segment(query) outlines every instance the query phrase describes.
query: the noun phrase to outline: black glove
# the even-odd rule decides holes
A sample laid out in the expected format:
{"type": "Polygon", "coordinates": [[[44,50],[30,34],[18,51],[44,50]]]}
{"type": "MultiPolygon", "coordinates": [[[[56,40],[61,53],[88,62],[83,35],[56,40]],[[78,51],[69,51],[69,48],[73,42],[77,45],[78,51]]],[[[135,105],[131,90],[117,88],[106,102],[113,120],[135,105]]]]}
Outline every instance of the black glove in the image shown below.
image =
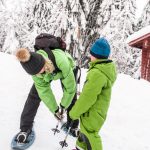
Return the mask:
{"type": "Polygon", "coordinates": [[[63,107],[60,103],[60,114],[63,116],[66,111],[64,107],[64,105],[63,107]]]}

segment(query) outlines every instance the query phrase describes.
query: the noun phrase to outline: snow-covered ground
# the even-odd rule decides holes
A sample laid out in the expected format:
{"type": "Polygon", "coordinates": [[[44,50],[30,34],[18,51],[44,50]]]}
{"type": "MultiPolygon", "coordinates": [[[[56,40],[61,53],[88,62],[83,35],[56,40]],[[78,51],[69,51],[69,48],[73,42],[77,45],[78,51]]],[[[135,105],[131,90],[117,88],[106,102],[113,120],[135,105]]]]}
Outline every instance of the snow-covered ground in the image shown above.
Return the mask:
{"type": "MultiPolygon", "coordinates": [[[[104,150],[150,150],[150,146],[149,142],[150,136],[150,110],[149,112],[150,104],[149,95],[150,87],[150,83],[146,81],[142,80],[136,80],[126,75],[119,74],[116,82],[113,88],[112,97],[110,108],[108,113],[108,117],[100,133],[102,137],[103,144],[104,150]]],[[[19,121],[22,110],[30,88],[32,84],[32,80],[30,76],[25,73],[21,66],[13,56],[4,53],[0,53],[0,115],[0,150],[9,150],[12,137],[19,131],[19,121]]],[[[62,132],[54,136],[51,130],[51,128],[55,127],[57,122],[53,116],[42,102],[36,116],[34,128],[36,132],[36,139],[34,145],[28,150],[57,150],[60,148],[59,141],[63,140],[66,135],[62,132]]],[[[52,85],[53,90],[58,101],[61,99],[62,93],[59,81],[55,81],[52,85]]],[[[75,147],[75,139],[69,136],[67,140],[69,147],[63,149],[70,150],[75,147]]],[[[82,83],[83,83],[87,72],[83,69],[82,76],[82,83]]]]}

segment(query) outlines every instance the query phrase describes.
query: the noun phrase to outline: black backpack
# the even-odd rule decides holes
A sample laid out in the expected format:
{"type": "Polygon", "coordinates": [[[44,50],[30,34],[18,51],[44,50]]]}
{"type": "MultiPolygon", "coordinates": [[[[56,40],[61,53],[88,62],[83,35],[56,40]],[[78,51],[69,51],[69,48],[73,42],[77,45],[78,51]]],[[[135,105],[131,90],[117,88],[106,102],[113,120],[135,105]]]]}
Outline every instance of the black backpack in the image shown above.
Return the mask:
{"type": "Polygon", "coordinates": [[[57,37],[53,35],[46,33],[42,33],[38,35],[35,39],[35,43],[34,47],[35,51],[42,49],[43,50],[48,54],[49,60],[50,58],[53,63],[55,67],[55,72],[56,72],[60,71],[56,64],[55,58],[52,52],[52,50],[56,49],[60,49],[64,51],[66,50],[66,44],[62,39],[61,37],[57,37]]]}
{"type": "Polygon", "coordinates": [[[51,50],[59,48],[60,49],[64,51],[66,50],[66,44],[62,39],[61,37],[57,37],[53,35],[45,33],[42,33],[38,35],[35,39],[35,44],[34,46],[35,50],[43,49],[45,48],[49,48],[51,50]]]}

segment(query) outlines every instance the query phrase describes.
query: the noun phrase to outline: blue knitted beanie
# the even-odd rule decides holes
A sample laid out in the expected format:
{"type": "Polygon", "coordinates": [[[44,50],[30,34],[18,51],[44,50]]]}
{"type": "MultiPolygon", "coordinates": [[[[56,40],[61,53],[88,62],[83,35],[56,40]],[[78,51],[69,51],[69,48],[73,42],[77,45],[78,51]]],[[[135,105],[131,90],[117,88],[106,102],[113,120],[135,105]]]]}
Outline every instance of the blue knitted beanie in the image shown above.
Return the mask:
{"type": "Polygon", "coordinates": [[[94,44],[92,46],[90,50],[90,54],[95,57],[99,59],[107,59],[109,57],[110,53],[110,46],[108,42],[105,38],[101,38],[97,40],[96,40],[94,44]]]}

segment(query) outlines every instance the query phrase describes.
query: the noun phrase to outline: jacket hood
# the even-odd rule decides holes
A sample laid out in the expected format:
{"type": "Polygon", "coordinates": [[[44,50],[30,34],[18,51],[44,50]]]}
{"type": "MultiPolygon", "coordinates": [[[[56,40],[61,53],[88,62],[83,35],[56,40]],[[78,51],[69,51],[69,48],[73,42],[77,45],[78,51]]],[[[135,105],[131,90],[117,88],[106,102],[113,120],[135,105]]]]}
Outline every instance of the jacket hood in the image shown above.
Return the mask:
{"type": "Polygon", "coordinates": [[[117,73],[115,64],[113,63],[115,62],[104,63],[106,62],[102,63],[103,61],[107,61],[109,59],[103,59],[101,60],[96,60],[92,62],[90,62],[90,69],[95,68],[96,68],[102,72],[104,74],[105,74],[106,77],[110,80],[112,84],[114,83],[117,77],[117,73]]]}

